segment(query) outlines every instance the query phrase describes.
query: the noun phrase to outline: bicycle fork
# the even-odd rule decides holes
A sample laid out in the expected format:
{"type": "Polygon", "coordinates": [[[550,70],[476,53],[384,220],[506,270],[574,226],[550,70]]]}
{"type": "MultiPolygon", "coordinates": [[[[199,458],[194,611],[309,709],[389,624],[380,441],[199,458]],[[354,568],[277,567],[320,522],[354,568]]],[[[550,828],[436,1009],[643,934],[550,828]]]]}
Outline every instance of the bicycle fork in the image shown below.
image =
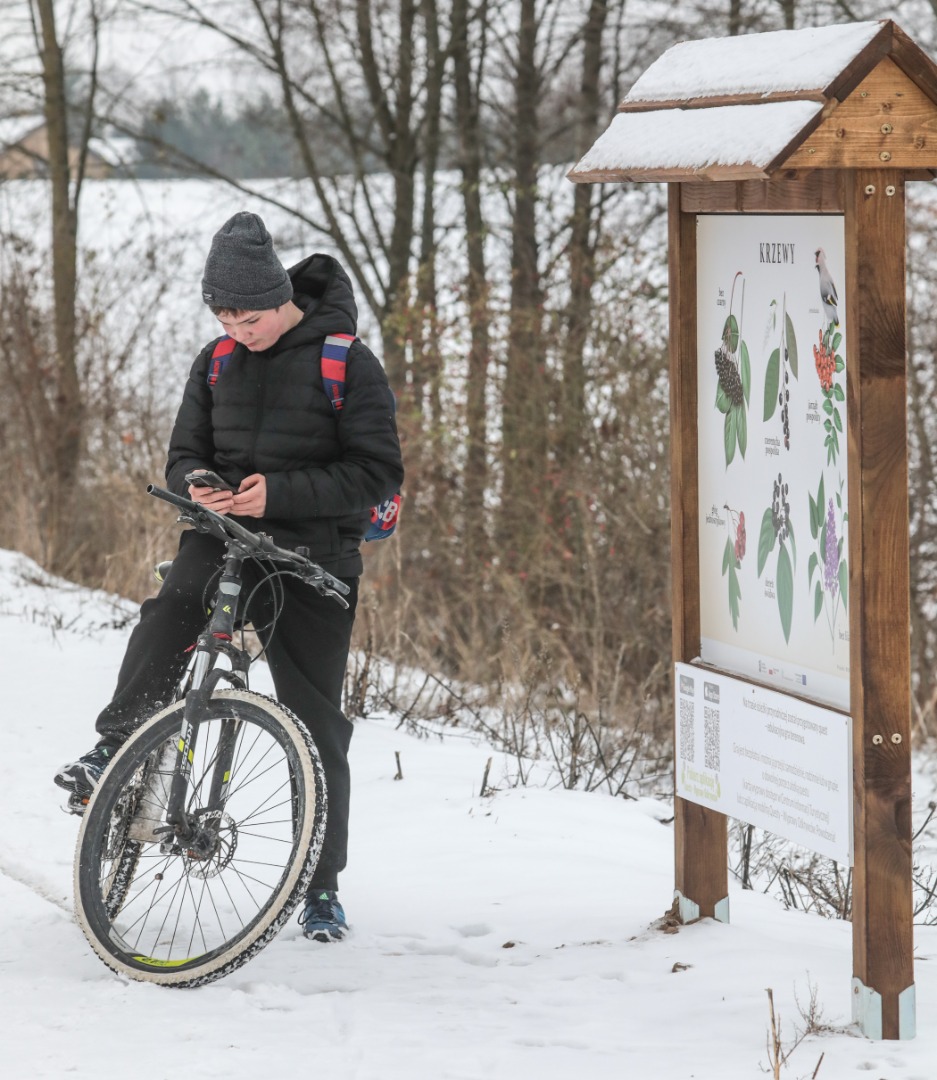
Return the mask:
{"type": "Polygon", "coordinates": [[[217,849],[219,830],[233,767],[240,722],[236,716],[222,719],[217,744],[205,770],[206,788],[195,790],[189,806],[187,799],[197,740],[201,724],[211,717],[211,700],[218,683],[225,678],[237,686],[245,686],[248,662],[241,651],[233,647],[237,603],[242,588],[241,571],[244,555],[230,550],[215,598],[209,626],[199,637],[178,740],[163,747],[150,775],[130,832],[131,838],[161,840],[165,852],[183,853],[194,859],[210,859],[217,849]],[[220,651],[232,658],[232,671],[212,666],[220,651]]]}

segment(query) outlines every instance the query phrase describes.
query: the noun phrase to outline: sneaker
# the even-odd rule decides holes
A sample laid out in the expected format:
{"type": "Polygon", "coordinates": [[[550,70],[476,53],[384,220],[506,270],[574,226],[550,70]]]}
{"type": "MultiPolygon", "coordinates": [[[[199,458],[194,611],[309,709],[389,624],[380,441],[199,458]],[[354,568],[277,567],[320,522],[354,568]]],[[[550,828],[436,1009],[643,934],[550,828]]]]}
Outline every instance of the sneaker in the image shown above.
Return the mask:
{"type": "Polygon", "coordinates": [[[97,746],[77,760],[64,765],[54,777],[54,782],[70,793],[69,808],[79,813],[87,803],[105,769],[116,752],[116,748],[108,746],[97,746]]]}
{"type": "Polygon", "coordinates": [[[311,892],[307,897],[299,922],[303,929],[304,936],[308,939],[327,943],[340,941],[347,936],[349,930],[344,911],[335,891],[322,889],[311,892]]]}

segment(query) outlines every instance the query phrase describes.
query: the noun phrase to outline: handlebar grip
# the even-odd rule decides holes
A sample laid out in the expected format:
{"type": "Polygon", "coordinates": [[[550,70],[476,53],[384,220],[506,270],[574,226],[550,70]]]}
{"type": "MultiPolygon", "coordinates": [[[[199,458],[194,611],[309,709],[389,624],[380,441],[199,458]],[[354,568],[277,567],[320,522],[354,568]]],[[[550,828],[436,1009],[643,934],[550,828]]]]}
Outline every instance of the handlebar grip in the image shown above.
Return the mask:
{"type": "Polygon", "coordinates": [[[167,490],[161,488],[153,484],[148,484],[146,490],[148,494],[170,503],[182,509],[190,510],[195,509],[202,509],[190,499],[177,495],[167,490]]]}
{"type": "Polygon", "coordinates": [[[212,531],[217,535],[225,534],[239,538],[256,548],[260,546],[257,534],[253,534],[238,523],[228,518],[224,518],[212,510],[190,499],[178,495],[150,483],[146,489],[147,493],[171,504],[191,514],[196,514],[201,521],[213,523],[212,531]]]}

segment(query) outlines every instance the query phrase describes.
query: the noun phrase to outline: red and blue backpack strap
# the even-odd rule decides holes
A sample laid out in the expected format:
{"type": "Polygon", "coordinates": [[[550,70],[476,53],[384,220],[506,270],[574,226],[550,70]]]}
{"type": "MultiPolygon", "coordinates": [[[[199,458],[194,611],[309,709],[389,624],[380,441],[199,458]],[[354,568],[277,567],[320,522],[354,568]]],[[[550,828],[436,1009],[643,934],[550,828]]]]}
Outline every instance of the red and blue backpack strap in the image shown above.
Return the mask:
{"type": "Polygon", "coordinates": [[[348,352],[355,339],[354,335],[345,334],[327,335],[322,348],[321,359],[322,378],[326,393],[335,412],[340,412],[343,407],[345,379],[348,352]]]}
{"type": "Polygon", "coordinates": [[[227,335],[223,335],[216,343],[210,358],[207,375],[208,387],[213,388],[224,369],[227,362],[236,347],[236,341],[227,335]]]}
{"type": "MultiPolygon", "coordinates": [[[[348,352],[355,339],[355,335],[338,334],[326,336],[321,355],[321,369],[324,388],[335,413],[339,414],[343,407],[346,370],[348,352]]],[[[371,523],[364,537],[365,541],[384,539],[392,535],[398,522],[401,499],[401,494],[397,493],[371,509],[371,523]]]]}

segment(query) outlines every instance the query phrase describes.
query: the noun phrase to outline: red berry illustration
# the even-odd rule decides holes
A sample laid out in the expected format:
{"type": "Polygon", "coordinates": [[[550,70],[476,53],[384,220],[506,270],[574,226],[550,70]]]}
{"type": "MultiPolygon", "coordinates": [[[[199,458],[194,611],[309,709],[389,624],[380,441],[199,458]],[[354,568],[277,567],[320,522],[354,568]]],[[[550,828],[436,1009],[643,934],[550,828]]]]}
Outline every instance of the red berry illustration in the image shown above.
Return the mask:
{"type": "Polygon", "coordinates": [[[819,332],[819,345],[812,346],[817,372],[823,392],[829,393],[832,388],[835,371],[835,358],[831,349],[824,344],[822,332],[819,332]]]}

